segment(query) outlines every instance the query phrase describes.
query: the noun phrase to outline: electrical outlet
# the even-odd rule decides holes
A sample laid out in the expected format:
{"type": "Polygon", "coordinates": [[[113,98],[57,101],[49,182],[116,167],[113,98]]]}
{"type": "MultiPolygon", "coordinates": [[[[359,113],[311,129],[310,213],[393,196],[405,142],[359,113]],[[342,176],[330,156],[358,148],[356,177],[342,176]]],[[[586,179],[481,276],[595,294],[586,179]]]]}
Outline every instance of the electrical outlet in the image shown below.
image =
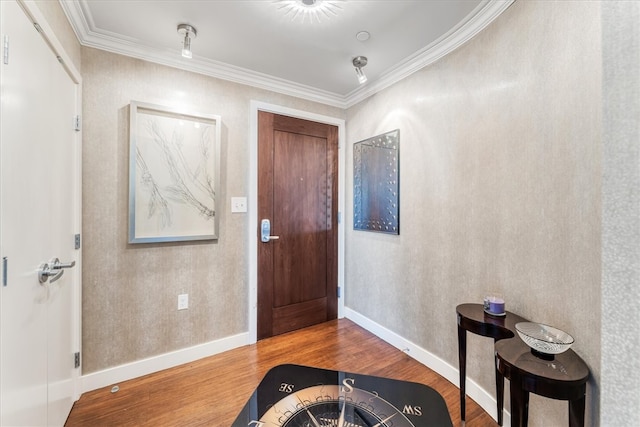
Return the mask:
{"type": "Polygon", "coordinates": [[[188,294],[179,294],[178,297],[178,308],[176,309],[181,310],[188,309],[188,294]]]}
{"type": "Polygon", "coordinates": [[[234,213],[240,213],[247,212],[247,198],[245,197],[232,197],[231,200],[231,212],[234,213]]]}

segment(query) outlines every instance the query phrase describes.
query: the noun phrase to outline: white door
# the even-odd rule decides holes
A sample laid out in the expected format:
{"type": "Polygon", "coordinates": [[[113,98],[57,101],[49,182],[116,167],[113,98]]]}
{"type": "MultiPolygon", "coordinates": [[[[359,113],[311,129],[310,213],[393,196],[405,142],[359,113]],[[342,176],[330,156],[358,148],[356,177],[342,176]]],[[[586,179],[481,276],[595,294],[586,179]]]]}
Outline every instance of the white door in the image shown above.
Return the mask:
{"type": "Polygon", "coordinates": [[[0,426],[60,426],[64,424],[74,400],[74,378],[78,378],[74,366],[74,354],[78,345],[76,315],[79,280],[77,267],[59,270],[64,272],[57,280],[40,283],[38,271],[41,265],[55,258],[64,263],[79,262],[79,251],[75,249],[74,238],[78,225],[78,186],[79,178],[77,138],[72,125],[77,109],[77,87],[28,18],[15,1],[0,1],[2,41],[9,43],[8,61],[2,59],[1,73],[0,226],[0,249],[4,267],[2,273],[6,278],[0,286],[0,333],[1,351],[0,426]]]}

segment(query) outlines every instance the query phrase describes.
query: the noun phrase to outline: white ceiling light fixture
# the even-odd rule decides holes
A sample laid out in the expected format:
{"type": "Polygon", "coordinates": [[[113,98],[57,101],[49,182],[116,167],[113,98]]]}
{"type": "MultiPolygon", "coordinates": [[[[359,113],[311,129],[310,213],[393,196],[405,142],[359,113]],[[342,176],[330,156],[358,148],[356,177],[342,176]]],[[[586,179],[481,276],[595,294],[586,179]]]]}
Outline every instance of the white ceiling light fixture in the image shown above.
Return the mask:
{"type": "Polygon", "coordinates": [[[362,69],[363,67],[367,65],[368,61],[366,57],[362,56],[358,56],[354,58],[353,58],[352,62],[355,69],[358,80],[360,84],[364,84],[367,80],[367,78],[365,74],[362,69]]]}
{"type": "Polygon", "coordinates": [[[356,35],[356,39],[359,41],[364,42],[370,39],[370,33],[367,31],[359,31],[356,35]]]}
{"type": "Polygon", "coordinates": [[[275,3],[279,5],[279,9],[283,9],[285,12],[285,16],[291,15],[291,21],[293,21],[300,17],[303,24],[308,17],[309,22],[315,21],[320,22],[323,16],[328,19],[337,15],[337,12],[343,8],[339,5],[347,0],[275,0],[275,3]]]}
{"type": "Polygon", "coordinates": [[[188,24],[179,24],[177,28],[177,32],[183,37],[183,42],[182,55],[183,57],[191,59],[193,55],[191,49],[191,39],[196,38],[197,34],[196,28],[188,24]]]}

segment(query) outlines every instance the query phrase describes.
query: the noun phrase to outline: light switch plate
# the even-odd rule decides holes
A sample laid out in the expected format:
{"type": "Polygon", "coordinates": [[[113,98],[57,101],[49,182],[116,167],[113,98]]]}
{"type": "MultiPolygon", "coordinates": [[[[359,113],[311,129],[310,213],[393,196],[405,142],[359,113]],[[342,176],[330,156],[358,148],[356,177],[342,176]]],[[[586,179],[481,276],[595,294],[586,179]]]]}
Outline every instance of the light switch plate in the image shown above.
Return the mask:
{"type": "Polygon", "coordinates": [[[188,299],[188,294],[179,294],[178,297],[178,310],[181,310],[188,309],[188,304],[189,306],[188,299]]]}
{"type": "Polygon", "coordinates": [[[245,197],[231,197],[231,212],[234,213],[242,213],[247,212],[247,198],[245,197]]]}

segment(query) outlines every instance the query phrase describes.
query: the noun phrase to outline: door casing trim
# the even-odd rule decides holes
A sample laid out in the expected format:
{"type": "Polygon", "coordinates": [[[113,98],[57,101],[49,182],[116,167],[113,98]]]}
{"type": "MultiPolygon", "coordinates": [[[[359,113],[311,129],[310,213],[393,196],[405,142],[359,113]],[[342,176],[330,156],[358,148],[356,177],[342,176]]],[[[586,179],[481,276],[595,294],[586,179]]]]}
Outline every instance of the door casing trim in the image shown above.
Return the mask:
{"type": "Polygon", "coordinates": [[[258,184],[257,179],[258,161],[257,156],[258,134],[258,111],[262,111],[338,126],[338,210],[340,220],[338,226],[338,286],[341,291],[338,301],[338,318],[344,317],[344,297],[345,293],[344,276],[344,247],[345,235],[344,222],[345,194],[345,119],[333,117],[290,108],[278,105],[252,100],[250,104],[249,125],[249,170],[247,247],[249,252],[249,286],[248,299],[249,343],[255,343],[257,339],[257,252],[258,244],[257,237],[258,221],[257,212],[258,184]]]}

